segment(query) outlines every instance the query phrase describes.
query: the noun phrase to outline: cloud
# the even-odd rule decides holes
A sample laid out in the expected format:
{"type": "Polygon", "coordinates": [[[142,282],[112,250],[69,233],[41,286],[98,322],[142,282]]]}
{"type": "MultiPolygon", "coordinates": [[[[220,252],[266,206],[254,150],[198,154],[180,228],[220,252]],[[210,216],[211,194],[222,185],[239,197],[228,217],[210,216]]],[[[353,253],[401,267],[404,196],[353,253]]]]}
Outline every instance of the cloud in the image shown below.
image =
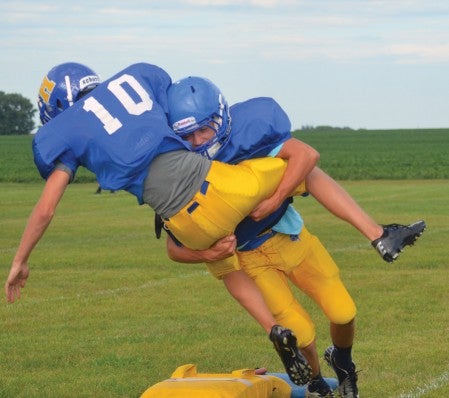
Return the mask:
{"type": "Polygon", "coordinates": [[[236,6],[245,7],[250,6],[266,8],[272,8],[278,6],[292,5],[296,2],[292,0],[183,0],[182,3],[190,5],[199,6],[216,6],[214,7],[223,6],[236,6]]]}
{"type": "MultiPolygon", "coordinates": [[[[304,92],[310,80],[312,94],[318,82],[325,80],[320,90],[328,96],[331,91],[358,93],[367,81],[365,76],[369,73],[373,91],[386,89],[384,83],[373,80],[377,72],[389,78],[393,70],[397,74],[389,81],[394,82],[404,77],[404,87],[415,87],[422,76],[431,77],[437,70],[439,87],[446,80],[446,66],[449,62],[449,2],[445,0],[364,0],[127,0],[59,2],[25,0],[0,2],[0,13],[3,18],[0,28],[0,49],[2,53],[2,74],[0,88],[7,92],[22,92],[32,99],[44,73],[55,64],[71,60],[86,63],[106,78],[132,62],[145,61],[161,65],[177,78],[189,73],[203,74],[224,83],[231,96],[266,95],[288,98],[291,91],[291,109],[297,109],[297,92],[304,92]],[[336,87],[344,79],[344,89],[336,87]],[[360,80],[354,79],[354,72],[360,74],[360,80]]],[[[324,119],[325,108],[321,97],[316,119],[324,119]]],[[[410,94],[401,99],[393,93],[387,97],[405,103],[413,98],[410,94]]],[[[314,104],[304,101],[304,109],[314,104]]],[[[447,92],[449,87],[441,87],[441,92],[447,92]]],[[[383,91],[381,99],[387,96],[383,91]]]]}
{"type": "Polygon", "coordinates": [[[428,45],[420,44],[404,43],[406,44],[398,44],[388,47],[387,49],[395,58],[398,62],[406,64],[409,63],[449,63],[449,44],[432,44],[428,45]]]}

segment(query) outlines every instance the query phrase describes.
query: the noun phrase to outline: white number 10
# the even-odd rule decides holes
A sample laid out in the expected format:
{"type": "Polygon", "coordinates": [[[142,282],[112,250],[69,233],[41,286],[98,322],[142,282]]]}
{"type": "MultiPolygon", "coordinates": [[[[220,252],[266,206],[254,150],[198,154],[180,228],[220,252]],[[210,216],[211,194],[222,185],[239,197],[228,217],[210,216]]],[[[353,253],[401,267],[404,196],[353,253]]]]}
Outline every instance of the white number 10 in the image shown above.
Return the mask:
{"type": "MultiPolygon", "coordinates": [[[[107,87],[122,104],[129,114],[135,115],[139,115],[147,111],[151,110],[153,106],[153,102],[147,92],[133,76],[125,74],[110,82],[107,87]],[[136,93],[140,98],[140,102],[135,102],[133,98],[128,94],[122,85],[126,82],[136,93]]],[[[84,102],[83,109],[94,114],[102,123],[108,134],[111,135],[121,128],[122,124],[118,118],[113,117],[105,107],[93,97],[90,97],[84,102]]]]}

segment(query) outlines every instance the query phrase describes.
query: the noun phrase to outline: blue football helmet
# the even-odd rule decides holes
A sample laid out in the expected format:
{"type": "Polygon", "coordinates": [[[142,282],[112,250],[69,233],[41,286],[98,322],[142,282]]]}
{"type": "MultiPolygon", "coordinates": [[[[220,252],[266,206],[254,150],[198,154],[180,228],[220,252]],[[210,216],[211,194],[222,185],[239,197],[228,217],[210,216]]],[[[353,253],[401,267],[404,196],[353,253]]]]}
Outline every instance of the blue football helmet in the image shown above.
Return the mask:
{"type": "Polygon", "coordinates": [[[184,137],[205,126],[211,127],[215,132],[214,137],[204,144],[194,149],[195,152],[198,152],[212,160],[217,152],[225,143],[229,137],[231,126],[231,119],[228,105],[221,91],[209,80],[205,78],[190,76],[173,83],[168,90],[168,104],[169,112],[168,116],[169,124],[178,136],[184,137]]]}
{"type": "Polygon", "coordinates": [[[70,106],[97,86],[100,82],[100,78],[93,70],[86,66],[78,63],[68,62],[56,66],[51,69],[44,78],[40,87],[38,95],[38,104],[40,119],[43,125],[70,106]]]}

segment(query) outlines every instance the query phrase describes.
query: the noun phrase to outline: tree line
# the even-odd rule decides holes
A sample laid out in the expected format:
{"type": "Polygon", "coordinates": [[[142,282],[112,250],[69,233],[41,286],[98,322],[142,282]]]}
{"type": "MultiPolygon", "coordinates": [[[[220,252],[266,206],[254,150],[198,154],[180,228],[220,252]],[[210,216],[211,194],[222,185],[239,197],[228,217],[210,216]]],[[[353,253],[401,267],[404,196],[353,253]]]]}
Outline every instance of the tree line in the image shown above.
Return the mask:
{"type": "Polygon", "coordinates": [[[35,123],[34,116],[37,111],[29,99],[17,93],[6,93],[0,90],[0,135],[26,135],[32,133],[36,126],[35,123]]]}
{"type": "MultiPolygon", "coordinates": [[[[33,132],[36,126],[34,118],[36,112],[37,112],[30,100],[17,93],[12,93],[10,94],[0,91],[0,135],[27,135],[33,132]]],[[[308,132],[349,131],[354,131],[351,127],[338,127],[323,125],[315,126],[305,125],[300,127],[300,131],[308,132]]]]}

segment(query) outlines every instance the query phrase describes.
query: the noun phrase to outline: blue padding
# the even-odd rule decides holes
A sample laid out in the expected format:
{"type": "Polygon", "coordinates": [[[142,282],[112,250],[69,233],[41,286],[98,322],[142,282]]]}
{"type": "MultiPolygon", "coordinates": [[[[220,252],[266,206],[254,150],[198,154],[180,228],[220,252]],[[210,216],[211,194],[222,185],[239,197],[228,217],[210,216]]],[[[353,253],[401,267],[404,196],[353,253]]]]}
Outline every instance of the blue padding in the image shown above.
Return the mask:
{"type": "MultiPolygon", "coordinates": [[[[289,376],[285,373],[268,373],[266,374],[271,375],[279,378],[287,382],[292,389],[291,396],[291,398],[303,398],[305,397],[305,393],[306,387],[304,386],[299,386],[290,381],[289,376]]],[[[338,383],[336,379],[334,378],[324,378],[325,380],[334,391],[337,387],[338,383]]]]}
{"type": "Polygon", "coordinates": [[[193,204],[191,205],[187,208],[187,212],[190,214],[194,212],[192,211],[196,211],[195,210],[199,205],[199,203],[195,201],[195,202],[191,203],[193,204]]]}
{"type": "Polygon", "coordinates": [[[201,187],[200,192],[204,195],[206,195],[209,185],[209,182],[205,180],[202,184],[201,187]]]}

